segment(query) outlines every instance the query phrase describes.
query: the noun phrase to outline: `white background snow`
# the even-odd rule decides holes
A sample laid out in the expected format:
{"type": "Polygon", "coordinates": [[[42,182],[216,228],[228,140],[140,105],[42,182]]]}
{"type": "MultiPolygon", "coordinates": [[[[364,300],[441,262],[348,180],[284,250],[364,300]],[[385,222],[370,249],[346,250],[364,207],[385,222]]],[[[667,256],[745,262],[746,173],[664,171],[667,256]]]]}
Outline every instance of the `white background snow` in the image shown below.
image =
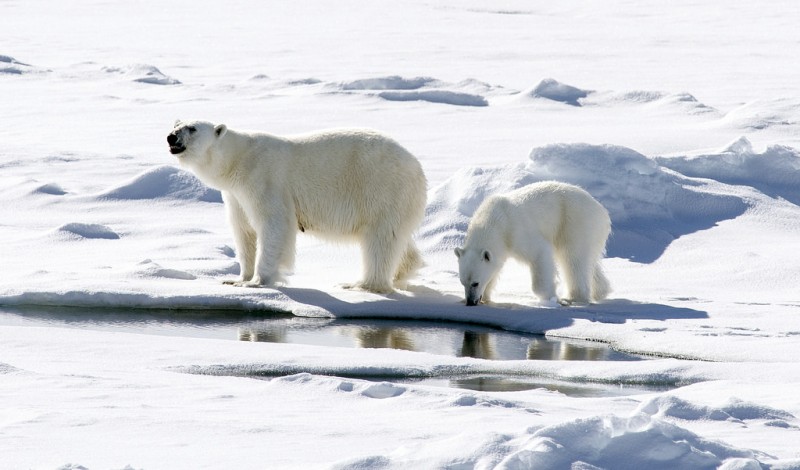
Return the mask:
{"type": "Polygon", "coordinates": [[[800,468],[800,64],[800,11],[793,1],[641,1],[493,2],[465,1],[139,2],[0,1],[0,309],[46,306],[283,310],[299,316],[462,320],[518,331],[605,342],[615,349],[655,356],[647,361],[493,361],[387,349],[357,349],[165,336],[74,328],[48,322],[0,325],[0,467],[14,469],[334,468],[339,469],[463,468],[548,469],[800,468]],[[339,288],[359,275],[358,249],[300,237],[296,269],[285,289],[247,289],[221,285],[238,272],[219,194],[176,167],[165,140],[175,118],[212,120],[236,128],[287,134],[341,126],[373,127],[393,136],[420,159],[429,180],[428,209],[417,239],[428,263],[409,290],[383,297],[339,288]],[[470,216],[485,196],[546,178],[581,184],[608,208],[615,226],[604,265],[615,290],[606,303],[565,309],[535,302],[524,267],[508,265],[498,286],[497,305],[464,308],[453,249],[462,239],[470,216]],[[546,390],[489,393],[421,384],[368,381],[364,375],[444,377],[491,373],[590,383],[678,386],[668,391],[577,398],[546,390]],[[258,374],[280,374],[280,378],[257,380],[258,374]]]}

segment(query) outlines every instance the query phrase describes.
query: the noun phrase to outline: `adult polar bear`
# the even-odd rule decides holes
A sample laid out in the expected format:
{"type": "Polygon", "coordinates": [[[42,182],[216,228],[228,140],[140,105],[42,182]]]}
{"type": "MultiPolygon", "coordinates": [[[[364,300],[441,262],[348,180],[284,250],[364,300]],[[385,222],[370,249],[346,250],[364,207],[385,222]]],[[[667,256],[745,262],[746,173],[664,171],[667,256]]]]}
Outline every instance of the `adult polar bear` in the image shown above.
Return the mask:
{"type": "Polygon", "coordinates": [[[476,211],[469,225],[464,247],[454,249],[459,261],[460,280],[464,287],[467,305],[476,305],[482,301],[489,301],[498,273],[508,257],[513,257],[530,265],[533,292],[542,300],[550,300],[556,297],[556,265],[560,268],[562,281],[565,285],[566,297],[561,299],[562,304],[588,302],[605,298],[611,289],[600,264],[611,228],[610,218],[605,208],[583,189],[570,184],[548,181],[532,184],[504,194],[491,196],[484,201],[476,211]]]}
{"type": "Polygon", "coordinates": [[[422,221],[426,204],[426,180],[419,161],[394,140],[375,131],[354,129],[333,130],[291,137],[280,137],[264,133],[242,132],[204,121],[177,122],[168,137],[170,152],[178,157],[180,164],[194,172],[205,184],[221,190],[234,236],[242,276],[234,285],[251,287],[272,285],[283,280],[282,272],[293,269],[297,230],[337,240],[355,240],[360,242],[363,256],[363,280],[350,286],[382,294],[393,291],[393,283],[402,284],[422,264],[420,255],[412,240],[412,235],[422,221]]]}

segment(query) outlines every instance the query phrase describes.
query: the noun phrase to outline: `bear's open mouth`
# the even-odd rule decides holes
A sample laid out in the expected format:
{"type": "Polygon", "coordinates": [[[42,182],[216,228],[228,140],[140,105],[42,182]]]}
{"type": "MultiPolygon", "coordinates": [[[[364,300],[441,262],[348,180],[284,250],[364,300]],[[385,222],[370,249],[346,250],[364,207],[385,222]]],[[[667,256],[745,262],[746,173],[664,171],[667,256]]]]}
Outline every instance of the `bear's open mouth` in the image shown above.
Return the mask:
{"type": "Polygon", "coordinates": [[[182,145],[170,145],[169,149],[171,154],[176,155],[174,154],[179,154],[185,151],[186,147],[182,145]]]}

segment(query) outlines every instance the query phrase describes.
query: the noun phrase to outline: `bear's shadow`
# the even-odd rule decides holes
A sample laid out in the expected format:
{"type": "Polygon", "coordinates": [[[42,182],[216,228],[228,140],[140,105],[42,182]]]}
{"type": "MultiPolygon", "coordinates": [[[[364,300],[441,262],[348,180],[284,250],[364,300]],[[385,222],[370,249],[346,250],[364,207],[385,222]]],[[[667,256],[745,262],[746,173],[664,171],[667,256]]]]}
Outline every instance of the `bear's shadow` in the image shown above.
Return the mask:
{"type": "Polygon", "coordinates": [[[467,307],[462,297],[443,293],[430,288],[419,286],[411,286],[412,292],[421,296],[410,298],[407,294],[397,293],[383,296],[369,294],[376,299],[353,302],[343,300],[328,292],[306,288],[282,287],[278,290],[297,304],[309,306],[314,310],[327,313],[337,318],[375,318],[421,320],[479,324],[508,330],[542,334],[548,331],[571,326],[578,320],[615,324],[623,324],[629,320],[643,320],[664,321],[672,319],[708,319],[707,312],[684,307],[678,307],[654,303],[644,303],[621,299],[610,299],[598,304],[563,307],[538,307],[515,304],[491,304],[467,307]]]}

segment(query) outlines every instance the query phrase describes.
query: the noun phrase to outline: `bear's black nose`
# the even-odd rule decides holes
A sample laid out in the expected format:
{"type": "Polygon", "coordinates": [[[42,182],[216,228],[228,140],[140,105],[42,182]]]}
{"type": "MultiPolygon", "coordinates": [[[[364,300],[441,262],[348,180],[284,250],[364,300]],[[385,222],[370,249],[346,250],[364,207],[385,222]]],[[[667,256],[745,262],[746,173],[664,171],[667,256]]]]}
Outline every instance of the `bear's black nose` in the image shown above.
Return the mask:
{"type": "Polygon", "coordinates": [[[178,139],[176,134],[169,134],[167,137],[168,144],[171,146],[175,145],[177,143],[178,139]]]}

